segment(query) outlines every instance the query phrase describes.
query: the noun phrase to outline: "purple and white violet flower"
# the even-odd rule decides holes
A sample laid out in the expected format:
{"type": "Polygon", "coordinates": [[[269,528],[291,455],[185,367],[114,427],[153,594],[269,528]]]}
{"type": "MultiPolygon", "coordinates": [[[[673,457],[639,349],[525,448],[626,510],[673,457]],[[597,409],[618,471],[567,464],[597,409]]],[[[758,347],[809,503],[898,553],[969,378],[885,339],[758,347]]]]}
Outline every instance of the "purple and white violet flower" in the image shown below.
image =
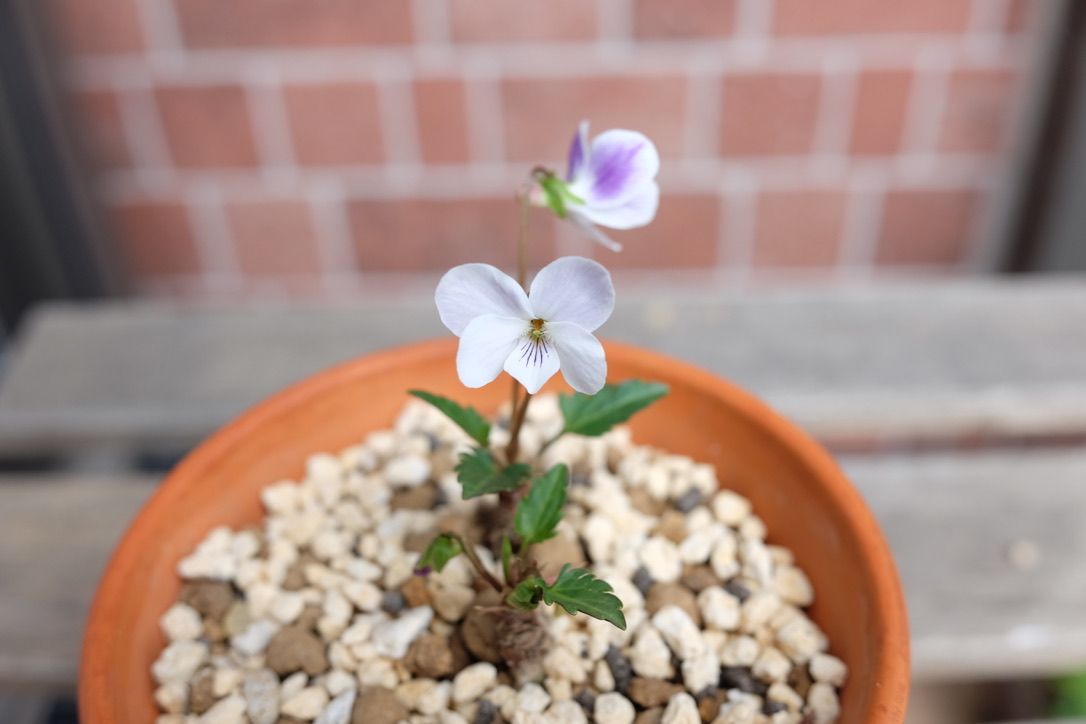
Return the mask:
{"type": "Polygon", "coordinates": [[[544,267],[535,277],[527,294],[515,280],[489,264],[474,263],[457,266],[443,276],[434,295],[441,322],[460,339],[457,357],[457,372],[464,386],[478,388],[495,380],[504,369],[533,395],[560,369],[572,389],[592,396],[605,385],[607,367],[603,347],[592,333],[612,315],[616,296],[609,272],[600,263],[580,257],[562,257],[544,267]]]}
{"type": "Polygon", "coordinates": [[[510,532],[501,536],[501,579],[484,566],[473,541],[451,531],[438,533],[417,559],[416,573],[438,570],[463,553],[481,579],[499,595],[502,605],[493,610],[497,656],[511,667],[543,656],[546,634],[532,611],[542,603],[556,605],[571,614],[584,613],[624,630],[628,627],[620,600],[611,585],[588,569],[565,563],[556,576],[544,575],[545,564],[532,556],[531,547],[556,535],[570,480],[568,466],[558,462],[534,480],[532,458],[542,463],[542,452],[567,432],[597,437],[666,394],[667,386],[634,379],[608,385],[605,350],[593,333],[611,317],[616,300],[610,273],[597,262],[580,257],[562,257],[544,267],[527,286],[527,240],[530,203],[550,207],[556,215],[576,222],[611,249],[619,247],[594,227],[630,228],[648,223],[655,214],[660,192],[654,179],[660,162],[653,144],[640,133],[610,130],[588,143],[586,123],[581,125],[571,151],[567,178],[537,166],[517,196],[522,205],[516,280],[489,264],[473,263],[454,267],[441,278],[434,295],[441,322],[460,339],[455,363],[461,383],[474,389],[492,383],[504,370],[514,378],[504,452],[494,448],[490,423],[475,409],[420,389],[409,392],[436,407],[476,443],[470,451],[461,452],[455,470],[465,500],[497,493],[498,520],[511,521],[510,532]],[[563,428],[540,444],[526,461],[521,458],[521,433],[532,399],[559,370],[577,394],[560,398],[563,428]]]}
{"type": "Polygon", "coordinates": [[[567,217],[584,230],[595,240],[613,251],[620,251],[622,247],[596,227],[600,226],[621,230],[643,226],[653,221],[659,203],[659,187],[655,179],[660,165],[659,156],[654,144],[643,134],[632,130],[610,129],[588,141],[589,121],[582,121],[570,147],[567,172],[565,181],[546,171],[536,172],[538,191],[534,199],[537,204],[550,206],[559,217],[567,217]]]}

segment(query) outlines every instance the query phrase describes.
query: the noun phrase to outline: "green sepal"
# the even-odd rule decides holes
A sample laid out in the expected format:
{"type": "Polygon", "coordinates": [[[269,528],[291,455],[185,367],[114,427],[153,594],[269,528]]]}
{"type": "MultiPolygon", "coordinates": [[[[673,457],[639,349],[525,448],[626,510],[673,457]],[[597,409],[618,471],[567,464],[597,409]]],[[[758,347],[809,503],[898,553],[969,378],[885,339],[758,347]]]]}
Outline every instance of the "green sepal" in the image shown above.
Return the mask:
{"type": "Polygon", "coordinates": [[[549,172],[538,174],[537,180],[542,190],[548,207],[560,218],[565,218],[568,214],[567,206],[571,204],[584,205],[585,201],[571,191],[568,183],[554,174],[549,172]]]}

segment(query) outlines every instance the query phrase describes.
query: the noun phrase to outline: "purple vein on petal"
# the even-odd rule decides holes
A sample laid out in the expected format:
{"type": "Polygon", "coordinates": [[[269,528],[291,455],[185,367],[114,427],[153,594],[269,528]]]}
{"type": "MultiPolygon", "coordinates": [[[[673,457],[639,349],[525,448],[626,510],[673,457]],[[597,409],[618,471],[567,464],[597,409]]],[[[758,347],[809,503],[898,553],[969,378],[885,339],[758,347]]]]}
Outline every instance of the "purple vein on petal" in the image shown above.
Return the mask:
{"type": "Polygon", "coordinates": [[[642,141],[625,147],[616,145],[603,149],[596,149],[592,156],[591,162],[593,167],[594,174],[592,191],[594,200],[603,201],[611,200],[625,190],[626,185],[635,168],[633,161],[644,145],[642,141]]]}
{"type": "Polygon", "coordinates": [[[536,366],[541,366],[544,359],[549,357],[550,351],[545,340],[542,339],[538,340],[527,340],[521,351],[520,361],[536,366]]]}

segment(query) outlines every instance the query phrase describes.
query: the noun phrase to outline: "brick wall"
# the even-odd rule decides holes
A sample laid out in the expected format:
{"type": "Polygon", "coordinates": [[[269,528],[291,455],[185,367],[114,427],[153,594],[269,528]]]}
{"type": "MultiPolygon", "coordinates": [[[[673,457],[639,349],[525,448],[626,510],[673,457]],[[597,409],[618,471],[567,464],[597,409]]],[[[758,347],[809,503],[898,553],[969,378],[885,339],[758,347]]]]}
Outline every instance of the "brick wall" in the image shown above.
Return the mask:
{"type": "Polygon", "coordinates": [[[591,247],[568,228],[537,215],[532,255],[542,261],[557,253],[592,253],[617,268],[696,270],[709,280],[736,282],[802,275],[837,278],[891,271],[964,270],[979,248],[991,197],[1003,171],[1040,2],[1005,0],[554,0],[539,2],[463,0],[49,0],[49,17],[69,82],[71,105],[119,252],[144,289],[156,293],[336,293],[473,259],[510,264],[517,212],[510,193],[536,160],[561,166],[575,123],[586,116],[597,130],[618,125],[642,130],[656,141],[663,157],[661,210],[654,226],[618,235],[628,249],[621,257],[591,247]]]}

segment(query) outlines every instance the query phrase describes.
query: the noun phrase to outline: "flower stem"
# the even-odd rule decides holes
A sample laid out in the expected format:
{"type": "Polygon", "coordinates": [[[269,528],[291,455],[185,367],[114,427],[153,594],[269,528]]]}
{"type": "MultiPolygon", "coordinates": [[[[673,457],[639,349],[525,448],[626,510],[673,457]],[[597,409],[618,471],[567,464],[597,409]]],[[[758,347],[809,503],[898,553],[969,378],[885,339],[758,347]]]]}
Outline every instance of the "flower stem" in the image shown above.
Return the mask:
{"type": "Polygon", "coordinates": [[[517,256],[517,282],[527,291],[526,281],[527,271],[527,243],[529,228],[529,218],[531,206],[530,196],[531,192],[531,185],[524,185],[518,194],[521,206],[517,256]]]}
{"type": "Polygon", "coordinates": [[[516,460],[519,450],[519,434],[525,418],[527,409],[533,395],[527,392],[519,407],[515,408],[510,428],[510,439],[506,449],[506,456],[507,464],[513,464],[516,460]]]}
{"type": "Polygon", "coordinates": [[[511,395],[512,403],[510,411],[510,426],[512,423],[512,417],[515,416],[517,410],[520,403],[520,393],[521,385],[515,378],[511,378],[512,386],[512,393],[511,395]]]}
{"type": "Polygon", "coordinates": [[[504,589],[502,585],[485,567],[475,551],[473,546],[459,535],[452,536],[457,540],[464,554],[465,554],[476,571],[483,579],[500,594],[504,589]]]}
{"type": "MultiPolygon", "coordinates": [[[[526,284],[527,268],[527,242],[529,227],[529,219],[531,204],[530,198],[532,187],[531,183],[524,183],[517,194],[520,202],[520,220],[517,244],[517,282],[527,293],[528,289],[526,284]]],[[[523,404],[523,411],[520,407],[520,383],[514,378],[512,384],[511,430],[512,434],[507,451],[507,462],[512,464],[518,451],[518,440],[519,432],[530,394],[523,404]]],[[[508,496],[502,493],[502,504],[509,504],[508,496]]]]}

